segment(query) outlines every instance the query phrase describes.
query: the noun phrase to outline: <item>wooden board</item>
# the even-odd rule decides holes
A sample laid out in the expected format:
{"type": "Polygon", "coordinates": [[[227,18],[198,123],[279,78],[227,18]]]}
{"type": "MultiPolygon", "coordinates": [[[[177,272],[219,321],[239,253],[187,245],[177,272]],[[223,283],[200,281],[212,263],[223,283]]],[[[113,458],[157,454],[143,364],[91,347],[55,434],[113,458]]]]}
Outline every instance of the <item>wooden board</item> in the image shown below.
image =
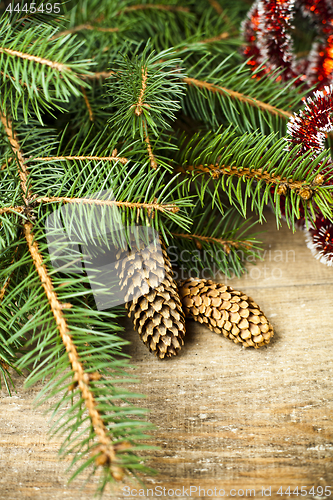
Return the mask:
{"type": "MultiPolygon", "coordinates": [[[[250,295],[258,303],[274,325],[276,333],[270,346],[256,350],[243,348],[193,322],[188,322],[186,344],[178,358],[159,361],[150,354],[127,322],[126,337],[133,342],[127,349],[141,379],[140,385],[130,387],[147,395],[146,399],[138,402],[150,409],[149,420],[156,425],[152,441],[161,448],[153,452],[151,463],[159,473],[146,481],[149,488],[162,488],[148,492],[148,498],[172,498],[171,488],[182,494],[177,498],[188,498],[191,492],[192,498],[220,498],[225,490],[225,496],[240,498],[250,496],[250,488],[262,499],[262,487],[271,498],[289,498],[276,492],[303,486],[309,493],[310,487],[331,486],[333,492],[333,385],[332,381],[333,345],[332,309],[333,301],[333,270],[314,259],[306,246],[303,232],[292,233],[285,225],[277,232],[273,215],[268,213],[268,224],[264,226],[265,258],[255,266],[249,264],[249,274],[240,279],[231,279],[228,284],[250,295]]],[[[17,393],[10,397],[2,390],[0,409],[0,499],[84,500],[92,498],[97,481],[92,480],[82,488],[83,478],[66,485],[68,461],[59,462],[57,457],[58,441],[46,438],[49,424],[41,409],[33,410],[32,403],[41,386],[25,391],[21,380],[17,379],[17,393]]],[[[106,492],[104,499],[135,498],[134,494],[126,497],[121,484],[117,490],[106,492]]],[[[302,498],[313,498],[308,492],[302,498]]],[[[130,488],[141,488],[133,484],[130,488]]]]}

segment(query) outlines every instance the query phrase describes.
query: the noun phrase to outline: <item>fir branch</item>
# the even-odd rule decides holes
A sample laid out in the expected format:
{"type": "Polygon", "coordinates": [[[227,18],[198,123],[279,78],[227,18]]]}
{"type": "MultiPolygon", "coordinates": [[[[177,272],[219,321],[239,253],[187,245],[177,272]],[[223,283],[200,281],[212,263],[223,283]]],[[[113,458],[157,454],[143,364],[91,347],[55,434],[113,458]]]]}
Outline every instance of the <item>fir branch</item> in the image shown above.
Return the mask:
{"type": "Polygon", "coordinates": [[[148,104],[144,104],[143,100],[145,91],[147,86],[147,80],[148,72],[147,68],[142,67],[142,72],[141,70],[142,76],[142,80],[141,87],[137,103],[132,105],[131,108],[135,107],[135,115],[139,117],[142,113],[142,107],[145,107],[149,109],[150,106],[148,104]]]}
{"type": "MultiPolygon", "coordinates": [[[[181,52],[189,49],[193,45],[199,44],[201,45],[213,43],[228,39],[232,35],[228,32],[224,31],[218,35],[193,42],[193,44],[188,45],[179,47],[174,49],[175,52],[181,52]]],[[[94,72],[87,75],[82,75],[82,79],[97,80],[102,79],[106,79],[112,76],[117,76],[117,71],[102,71],[100,72],[94,72]]],[[[159,59],[158,63],[159,62],[164,62],[164,59],[159,59]]],[[[145,81],[147,76],[145,75],[145,81]]],[[[64,34],[68,32],[63,32],[64,34]]],[[[72,30],[67,30],[70,31],[72,30]]]]}
{"type": "Polygon", "coordinates": [[[126,7],[118,12],[117,12],[116,16],[118,16],[124,13],[126,13],[141,10],[151,9],[164,11],[177,12],[182,12],[189,13],[190,9],[186,7],[172,5],[162,4],[152,4],[146,3],[148,4],[138,4],[126,7]]]}
{"type": "Polygon", "coordinates": [[[204,40],[198,40],[200,41],[195,43],[204,44],[214,43],[219,41],[224,40],[230,37],[230,33],[225,31],[218,35],[213,37],[202,39],[204,40]]]}
{"type": "Polygon", "coordinates": [[[39,203],[52,203],[56,202],[73,203],[80,203],[92,205],[112,206],[116,206],[122,208],[139,209],[146,209],[149,211],[155,210],[157,211],[164,212],[177,213],[180,209],[174,204],[144,203],[138,203],[125,201],[105,200],[89,198],[80,198],[58,197],[42,197],[38,198],[34,198],[34,202],[39,203]]]}
{"type": "Polygon", "coordinates": [[[21,186],[23,193],[25,203],[26,201],[26,196],[31,199],[32,193],[28,190],[27,183],[27,177],[28,173],[23,156],[20,150],[19,144],[17,138],[17,136],[12,126],[11,120],[7,117],[0,110],[0,119],[4,128],[14,154],[17,159],[19,168],[19,174],[21,181],[21,186]]]}
{"type": "Polygon", "coordinates": [[[282,84],[276,81],[282,72],[278,70],[261,78],[256,78],[256,72],[250,71],[246,62],[239,64],[235,61],[232,53],[222,59],[219,54],[213,55],[205,53],[198,61],[193,61],[193,57],[190,51],[184,54],[184,65],[187,69],[187,80],[188,90],[183,101],[183,110],[187,115],[195,116],[197,120],[201,120],[211,128],[217,129],[221,124],[231,124],[242,133],[259,130],[265,135],[269,135],[272,130],[278,131],[280,137],[284,136],[286,131],[286,119],[290,118],[290,113],[299,108],[306,93],[305,89],[299,86],[296,91],[293,87],[293,80],[287,83],[282,84]]]}
{"type": "Polygon", "coordinates": [[[4,114],[8,110],[13,118],[18,120],[18,109],[22,110],[25,122],[35,113],[42,124],[42,109],[49,111],[51,108],[61,110],[60,103],[67,102],[72,95],[80,95],[79,87],[89,85],[82,79],[82,75],[89,75],[88,67],[91,61],[76,57],[83,42],[78,42],[69,36],[51,42],[50,38],[58,29],[45,23],[36,24],[28,22],[24,30],[17,29],[11,23],[7,24],[3,22],[0,26],[0,66],[3,73],[0,84],[1,92],[6,98],[6,109],[1,101],[0,106],[4,114]]]}
{"type": "Polygon", "coordinates": [[[182,80],[189,85],[202,89],[206,89],[210,92],[230,96],[231,98],[239,100],[241,102],[246,103],[252,106],[276,115],[280,116],[284,118],[289,118],[293,115],[286,111],[277,108],[267,103],[261,101],[255,98],[227,88],[223,87],[204,81],[193,78],[186,77],[182,80]]]}
{"type": "MultiPolygon", "coordinates": [[[[7,163],[5,163],[0,167],[0,171],[1,171],[7,168],[7,163]]],[[[12,160],[11,156],[10,159],[9,157],[7,161],[9,164],[12,160]]]]}
{"type": "Polygon", "coordinates": [[[18,206],[14,207],[13,206],[9,207],[6,207],[0,208],[0,215],[6,213],[16,213],[21,214],[25,209],[26,208],[22,206],[18,206]]]}
{"type": "Polygon", "coordinates": [[[181,62],[180,58],[174,59],[174,53],[172,49],[165,50],[157,54],[151,51],[151,46],[148,42],[139,56],[137,48],[131,58],[127,55],[117,58],[116,63],[118,67],[115,77],[111,79],[108,85],[109,89],[109,94],[113,99],[111,106],[117,109],[108,122],[119,129],[121,134],[131,133],[133,137],[139,133],[142,141],[145,139],[144,135],[148,128],[157,137],[158,130],[164,128],[170,128],[170,121],[175,119],[174,113],[180,109],[180,99],[184,92],[185,83],[180,80],[183,76],[182,69],[178,67],[181,62]]]}
{"type": "Polygon", "coordinates": [[[251,201],[251,209],[255,209],[262,221],[264,205],[270,203],[275,213],[278,225],[281,215],[280,196],[285,195],[284,203],[287,223],[294,227],[295,220],[300,217],[300,210],[304,210],[305,218],[309,221],[314,219],[313,203],[328,218],[332,217],[331,186],[332,170],[327,152],[325,150],[314,159],[309,153],[299,154],[299,145],[291,151],[286,151],[286,142],[284,138],[277,139],[277,134],[264,135],[257,132],[238,136],[232,127],[225,129],[221,127],[218,132],[198,133],[190,137],[182,136],[178,144],[179,152],[172,160],[176,171],[191,174],[190,183],[194,183],[200,200],[206,190],[210,192],[209,180],[204,180],[205,173],[214,179],[212,198],[213,204],[219,203],[219,189],[226,193],[231,204],[240,207],[242,216],[246,218],[247,200],[251,201]]]}
{"type": "Polygon", "coordinates": [[[218,179],[222,175],[242,177],[246,179],[255,179],[263,181],[269,185],[273,184],[279,186],[282,190],[277,194],[286,194],[287,189],[293,190],[305,200],[310,199],[313,195],[319,184],[316,178],[311,181],[297,181],[289,180],[285,177],[277,176],[273,171],[268,172],[261,168],[257,169],[253,168],[228,166],[216,164],[215,165],[211,164],[206,166],[202,165],[181,167],[176,168],[176,172],[180,172],[184,173],[189,172],[196,172],[209,173],[214,179],[218,179]]]}
{"type": "MultiPolygon", "coordinates": [[[[14,384],[9,373],[9,368],[13,368],[18,374],[21,374],[16,365],[17,359],[17,350],[20,346],[20,342],[16,343],[15,349],[11,347],[12,342],[5,327],[5,336],[1,331],[0,334],[1,341],[0,350],[0,374],[2,372],[3,380],[10,396],[11,393],[8,381],[10,381],[14,388],[14,384]]],[[[3,306],[5,295],[10,293],[8,290],[13,280],[15,281],[14,274],[14,268],[5,276],[5,280],[0,292],[0,306],[3,306]]],[[[14,264],[19,247],[18,244],[14,250],[12,258],[8,265],[9,269],[14,264]]],[[[15,309],[11,303],[10,308],[11,315],[15,309]]],[[[0,389],[1,387],[1,378],[0,380],[0,389]]],[[[17,306],[17,302],[15,302],[15,306],[17,306]]],[[[2,320],[0,324],[3,324],[2,320]]],[[[3,330],[2,326],[0,330],[3,330]]]]}
{"type": "Polygon", "coordinates": [[[204,38],[198,40],[194,40],[190,43],[185,45],[182,43],[174,48],[175,52],[180,54],[181,55],[185,53],[186,52],[192,51],[193,54],[193,52],[198,50],[198,47],[201,47],[207,44],[214,44],[221,41],[229,39],[233,34],[228,31],[222,31],[222,32],[215,36],[204,38]]]}
{"type": "Polygon", "coordinates": [[[96,454],[97,464],[104,464],[106,463],[110,465],[112,476],[117,480],[121,480],[124,473],[123,469],[116,465],[116,454],[101,415],[97,408],[96,402],[92,392],[89,386],[89,382],[93,379],[90,374],[86,373],[70,334],[66,319],[63,312],[63,305],[59,301],[52,282],[45,265],[32,231],[32,224],[29,222],[24,225],[24,234],[27,241],[29,250],[42,285],[44,289],[50,305],[51,310],[55,320],[63,343],[65,347],[71,364],[74,375],[74,379],[77,383],[80,390],[90,416],[93,427],[101,445],[98,450],[103,455],[96,454]]]}
{"type": "Polygon", "coordinates": [[[89,80],[93,80],[106,79],[112,76],[114,76],[117,74],[113,71],[101,71],[99,72],[94,72],[87,75],[82,75],[81,79],[82,78],[84,80],[88,79],[89,80]]]}
{"type": "MultiPolygon", "coordinates": [[[[4,297],[7,289],[10,283],[10,281],[12,277],[13,271],[7,278],[5,282],[0,291],[0,304],[4,297]]],[[[17,246],[14,251],[14,254],[10,264],[11,265],[14,263],[15,259],[15,255],[16,255],[18,250],[18,246],[17,246]]]]}
{"type": "MultiPolygon", "coordinates": [[[[61,303],[58,298],[54,288],[52,280],[43,261],[43,257],[39,249],[38,244],[34,237],[32,222],[26,222],[23,226],[23,232],[28,245],[29,252],[33,261],[41,283],[47,297],[49,305],[68,356],[74,375],[74,380],[77,384],[80,390],[91,420],[92,426],[100,444],[95,450],[94,457],[97,465],[109,466],[112,477],[117,480],[122,480],[125,470],[117,464],[116,452],[100,412],[97,407],[97,403],[89,384],[92,381],[97,380],[96,377],[101,378],[99,374],[90,374],[85,371],[77,350],[76,346],[73,342],[63,309],[69,309],[73,306],[69,303],[61,303]]],[[[24,194],[26,191],[27,181],[27,172],[24,162],[24,158],[20,150],[19,144],[11,122],[4,115],[0,114],[1,121],[4,127],[9,141],[14,153],[18,159],[18,163],[21,168],[20,171],[21,185],[24,194]]],[[[124,449],[132,447],[129,443],[119,443],[124,445],[124,449]]],[[[27,202],[25,195],[23,194],[24,201],[27,202]]],[[[30,191],[28,196],[32,197],[30,191]]]]}
{"type": "Polygon", "coordinates": [[[115,154],[110,156],[82,156],[76,155],[62,156],[42,157],[30,158],[25,161],[42,161],[46,162],[51,161],[62,161],[69,160],[80,161],[84,160],[91,161],[118,161],[124,165],[130,160],[124,157],[117,157],[117,150],[114,150],[115,154]]]}
{"type": "MultiPolygon", "coordinates": [[[[11,273],[7,278],[5,282],[0,291],[0,304],[1,302],[2,301],[6,291],[10,283],[11,279],[11,273]]],[[[11,262],[11,265],[14,262],[15,254],[14,254],[13,258],[11,262]]],[[[16,248],[16,250],[15,252],[18,250],[16,248]]]]}
{"type": "MultiPolygon", "coordinates": [[[[0,71],[0,75],[7,79],[7,80],[11,80],[11,81],[15,82],[18,80],[14,78],[14,76],[8,74],[3,72],[4,71],[0,71]]],[[[22,80],[19,80],[18,83],[28,89],[29,88],[30,88],[26,82],[22,82],[22,80]]]]}
{"type": "Polygon", "coordinates": [[[102,32],[107,33],[116,32],[120,31],[118,27],[111,28],[113,27],[106,27],[96,26],[89,23],[85,23],[85,24],[78,25],[74,27],[57,33],[50,38],[50,40],[53,40],[63,36],[65,36],[69,34],[73,34],[84,30],[90,30],[102,32]]]}
{"type": "MultiPolygon", "coordinates": [[[[0,364],[3,369],[3,370],[8,371],[8,370],[10,366],[5,362],[1,359],[0,360],[0,364]]],[[[1,301],[1,296],[0,299],[1,301]]]]}
{"type": "Polygon", "coordinates": [[[155,157],[152,151],[152,148],[150,142],[149,136],[147,132],[145,132],[145,141],[147,145],[147,149],[150,161],[150,164],[153,169],[156,169],[157,167],[157,162],[155,157]]]}
{"type": "Polygon", "coordinates": [[[53,69],[55,69],[60,72],[66,71],[67,72],[73,72],[70,68],[64,64],[44,58],[30,54],[24,53],[19,51],[6,48],[0,46],[0,53],[8,54],[9,55],[14,56],[31,61],[35,62],[42,65],[48,66],[53,69]]]}
{"type": "Polygon", "coordinates": [[[81,90],[83,94],[84,100],[88,110],[89,116],[90,121],[93,122],[94,120],[94,116],[90,102],[89,102],[85,88],[81,86],[81,90]]]}
{"type": "Polygon", "coordinates": [[[238,248],[243,247],[249,250],[253,245],[252,241],[245,240],[226,240],[219,238],[215,238],[211,236],[207,236],[195,234],[177,233],[171,233],[173,237],[178,238],[182,238],[186,239],[193,240],[197,243],[197,246],[201,247],[200,241],[211,243],[216,243],[222,246],[227,254],[231,253],[230,252],[230,247],[238,248]]]}

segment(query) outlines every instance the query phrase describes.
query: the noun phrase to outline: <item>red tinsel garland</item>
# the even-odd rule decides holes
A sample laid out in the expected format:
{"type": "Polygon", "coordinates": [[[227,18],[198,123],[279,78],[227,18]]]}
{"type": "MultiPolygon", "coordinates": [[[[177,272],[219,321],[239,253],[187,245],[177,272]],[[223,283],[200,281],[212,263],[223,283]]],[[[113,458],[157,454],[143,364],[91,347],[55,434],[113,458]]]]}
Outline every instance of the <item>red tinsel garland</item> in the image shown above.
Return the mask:
{"type": "MultiPolygon", "coordinates": [[[[304,109],[289,119],[288,128],[288,134],[289,150],[298,145],[302,145],[298,154],[303,154],[310,151],[315,159],[319,154],[325,150],[325,140],[328,133],[333,132],[333,122],[332,118],[333,106],[333,85],[324,88],[323,91],[315,91],[313,97],[307,98],[304,109]]],[[[322,262],[330,266],[333,265],[333,223],[327,219],[317,210],[318,213],[315,220],[307,231],[307,244],[315,256],[322,262]]],[[[318,169],[323,166],[324,161],[326,165],[321,170],[319,184],[333,184],[329,170],[333,170],[333,160],[329,157],[318,164],[318,169]]],[[[301,216],[300,221],[305,229],[305,221],[304,216],[301,216]]]]}
{"type": "MultiPolygon", "coordinates": [[[[284,70],[278,78],[285,81],[295,78],[295,85],[302,83],[309,87],[316,85],[318,90],[306,100],[304,109],[290,118],[288,125],[288,149],[292,149],[297,145],[301,145],[299,155],[310,152],[314,159],[325,149],[325,142],[328,133],[333,132],[333,121],[331,117],[333,110],[333,85],[328,86],[333,82],[333,0],[255,0],[242,27],[246,46],[243,53],[248,60],[248,65],[254,70],[261,66],[260,72],[256,72],[256,77],[261,77],[263,73],[270,73],[279,68],[284,70]],[[309,17],[317,29],[318,39],[313,43],[310,53],[306,56],[297,60],[293,52],[293,42],[290,34],[295,8],[300,8],[303,15],[309,17]]],[[[329,266],[333,266],[333,224],[321,214],[319,208],[313,203],[314,208],[317,213],[316,218],[307,231],[307,245],[318,259],[329,266]]],[[[318,164],[317,168],[321,170],[319,184],[333,184],[328,173],[333,167],[332,159],[326,159],[318,164]],[[325,161],[324,169],[320,168],[325,161]]],[[[303,205],[299,209],[299,216],[296,226],[306,229],[303,205]]],[[[282,214],[285,215],[285,197],[281,196],[280,203],[282,214]]]]}
{"type": "Polygon", "coordinates": [[[317,88],[322,88],[333,81],[333,9],[332,0],[256,0],[249,12],[247,17],[242,26],[246,46],[243,53],[249,59],[248,64],[254,69],[264,62],[263,72],[269,73],[278,68],[284,69],[283,74],[279,77],[285,81],[298,77],[297,83],[305,82],[309,87],[317,83],[317,88]],[[304,15],[309,16],[314,23],[318,33],[319,40],[314,43],[308,57],[297,60],[293,52],[293,45],[290,33],[292,27],[291,23],[296,6],[301,8],[304,15]]]}
{"type": "Polygon", "coordinates": [[[306,98],[304,109],[290,118],[287,127],[288,133],[291,137],[286,139],[290,144],[290,149],[297,145],[301,145],[300,155],[310,151],[313,153],[314,158],[325,149],[325,140],[328,133],[333,131],[333,121],[331,116],[333,111],[333,84],[329,87],[327,86],[321,91],[315,91],[312,97],[306,98]]]}
{"type": "Polygon", "coordinates": [[[307,245],[311,250],[314,256],[318,259],[323,263],[329,266],[333,266],[333,226],[332,222],[322,216],[323,215],[318,215],[313,225],[309,229],[307,233],[307,245]]]}

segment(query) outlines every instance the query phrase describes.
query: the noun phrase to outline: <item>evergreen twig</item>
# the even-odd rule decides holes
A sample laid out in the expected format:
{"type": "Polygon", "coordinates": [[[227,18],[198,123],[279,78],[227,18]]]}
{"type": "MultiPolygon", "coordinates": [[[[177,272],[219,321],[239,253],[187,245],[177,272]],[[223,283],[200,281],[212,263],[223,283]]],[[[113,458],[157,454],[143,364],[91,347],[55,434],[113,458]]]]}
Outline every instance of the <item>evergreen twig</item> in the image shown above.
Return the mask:
{"type": "Polygon", "coordinates": [[[180,167],[175,170],[183,173],[190,172],[201,172],[210,174],[212,178],[217,179],[222,175],[231,176],[248,179],[258,179],[270,185],[277,185],[281,192],[278,194],[286,194],[287,190],[294,190],[302,198],[306,200],[311,198],[319,185],[316,179],[310,180],[305,179],[301,181],[291,180],[276,174],[274,171],[268,172],[260,168],[258,169],[251,168],[220,165],[217,162],[215,165],[211,164],[204,166],[203,165],[180,167]]]}
{"type": "Polygon", "coordinates": [[[293,115],[286,111],[277,108],[267,103],[260,101],[257,99],[241,93],[234,90],[223,87],[204,81],[199,80],[194,78],[184,78],[183,81],[189,85],[196,87],[200,89],[205,89],[213,93],[217,93],[229,96],[240,101],[248,104],[251,106],[256,107],[262,110],[273,114],[274,115],[278,115],[284,118],[288,118],[293,115]]]}
{"type": "Polygon", "coordinates": [[[84,99],[86,105],[88,110],[89,116],[90,121],[93,122],[94,120],[94,116],[91,105],[88,98],[85,88],[81,86],[81,89],[84,99]]]}
{"type": "Polygon", "coordinates": [[[138,203],[125,201],[105,200],[90,198],[80,198],[58,197],[42,197],[38,198],[34,198],[34,202],[39,203],[51,203],[58,202],[87,204],[92,205],[112,206],[116,206],[125,208],[138,209],[146,209],[150,211],[154,210],[162,212],[166,212],[177,213],[180,209],[174,204],[170,204],[148,203],[138,203]]]}
{"type": "Polygon", "coordinates": [[[176,238],[182,238],[196,241],[200,245],[199,241],[210,242],[214,242],[222,245],[226,253],[230,253],[230,246],[237,248],[242,247],[248,248],[248,249],[252,247],[253,243],[247,240],[239,240],[235,241],[231,240],[225,240],[220,238],[216,238],[209,236],[205,236],[196,234],[176,233],[172,232],[172,236],[176,238]]]}
{"type": "Polygon", "coordinates": [[[128,6],[116,13],[117,16],[126,13],[133,11],[144,10],[148,10],[150,9],[163,11],[178,12],[183,12],[187,13],[190,12],[190,9],[186,7],[173,5],[163,4],[144,3],[146,4],[139,4],[128,6]]]}
{"type": "Polygon", "coordinates": [[[60,72],[66,71],[69,72],[73,72],[70,68],[64,64],[44,58],[30,54],[24,53],[20,51],[14,50],[8,48],[0,47],[0,53],[8,54],[8,55],[17,57],[43,65],[48,66],[53,69],[55,69],[60,72]]]}
{"type": "MultiPolygon", "coordinates": [[[[36,241],[34,241],[34,235],[32,231],[32,224],[29,222],[24,225],[24,234],[27,241],[29,250],[49,302],[51,310],[57,325],[62,341],[65,346],[74,374],[74,380],[78,385],[90,416],[92,424],[101,446],[95,450],[97,465],[102,465],[109,464],[113,477],[118,480],[121,480],[124,474],[123,469],[117,465],[117,460],[115,450],[102,418],[101,414],[97,408],[97,404],[89,386],[90,380],[96,380],[96,374],[87,374],[80,360],[76,346],[73,342],[63,310],[63,304],[59,301],[51,279],[49,275],[36,241]]],[[[68,309],[68,304],[64,307],[68,309]]]]}
{"type": "Polygon", "coordinates": [[[59,32],[52,36],[50,40],[58,39],[57,38],[65,36],[69,34],[74,34],[81,31],[88,30],[94,30],[105,33],[111,33],[119,31],[119,28],[115,27],[114,28],[110,27],[106,27],[96,26],[89,23],[85,23],[85,24],[75,26],[75,27],[59,32]]]}
{"type": "MultiPolygon", "coordinates": [[[[85,156],[75,155],[61,156],[39,157],[31,158],[31,160],[36,161],[41,161],[45,162],[52,161],[57,161],[70,160],[81,161],[85,160],[89,161],[93,160],[94,161],[118,161],[124,165],[130,160],[124,157],[117,157],[117,151],[115,150],[113,155],[109,156],[95,156],[89,155],[85,156]]],[[[29,161],[29,158],[25,161],[29,161]]]]}
{"type": "MultiPolygon", "coordinates": [[[[100,444],[94,451],[94,457],[97,465],[108,466],[114,479],[118,480],[122,479],[125,471],[119,464],[113,444],[103,419],[102,415],[98,409],[96,400],[90,388],[90,381],[99,380],[102,376],[97,373],[87,373],[80,358],[77,348],[74,342],[64,314],[62,309],[69,309],[73,306],[69,303],[61,303],[58,298],[52,280],[44,263],[43,258],[34,235],[32,223],[30,221],[23,224],[23,232],[28,245],[28,248],[47,298],[60,335],[67,352],[74,376],[74,380],[80,390],[91,420],[92,425],[100,444]]],[[[0,112],[0,118],[3,125],[9,141],[18,162],[19,172],[23,194],[23,200],[27,205],[28,201],[26,194],[31,198],[33,193],[27,190],[27,171],[23,155],[20,149],[17,137],[10,119],[0,112]]],[[[118,449],[126,449],[132,446],[128,443],[117,443],[118,449]]],[[[2,299],[9,282],[9,277],[0,293],[0,300],[2,299]]],[[[7,366],[7,363],[1,362],[3,367],[7,366]]]]}

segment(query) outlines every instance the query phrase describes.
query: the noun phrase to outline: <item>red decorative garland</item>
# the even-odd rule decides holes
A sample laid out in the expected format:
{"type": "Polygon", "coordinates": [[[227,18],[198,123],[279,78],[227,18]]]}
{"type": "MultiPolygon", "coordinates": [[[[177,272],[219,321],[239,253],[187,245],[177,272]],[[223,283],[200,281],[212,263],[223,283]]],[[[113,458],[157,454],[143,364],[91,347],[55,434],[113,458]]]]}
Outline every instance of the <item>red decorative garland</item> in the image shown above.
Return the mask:
{"type": "MultiPolygon", "coordinates": [[[[290,150],[297,145],[301,145],[299,153],[300,155],[310,151],[315,159],[319,154],[325,150],[325,140],[328,133],[333,132],[333,85],[324,88],[323,91],[315,91],[313,97],[307,98],[304,109],[289,119],[288,126],[288,141],[290,150]]],[[[307,231],[307,244],[315,256],[322,262],[330,266],[333,265],[333,223],[327,219],[317,210],[318,214],[314,222],[307,231]]],[[[332,158],[328,157],[318,164],[318,170],[325,163],[324,167],[319,175],[318,184],[333,184],[331,176],[328,172],[333,168],[332,158]]],[[[305,230],[305,220],[303,215],[300,219],[305,230]]]]}
{"type": "Polygon", "coordinates": [[[318,89],[330,84],[333,80],[333,7],[332,0],[303,0],[299,2],[304,14],[310,16],[318,28],[318,33],[322,40],[314,43],[308,58],[309,62],[306,73],[309,85],[318,84],[318,89]]]}
{"type": "Polygon", "coordinates": [[[310,228],[307,233],[307,245],[311,250],[314,256],[318,259],[323,263],[329,266],[333,266],[333,226],[332,222],[322,216],[318,215],[314,224],[310,228]]]}
{"type": "Polygon", "coordinates": [[[254,70],[264,63],[263,71],[269,73],[278,68],[283,68],[285,72],[279,77],[284,81],[299,77],[296,84],[305,82],[309,87],[317,83],[317,88],[321,88],[333,82],[333,7],[332,0],[256,0],[249,12],[247,17],[242,26],[246,46],[243,53],[248,59],[248,63],[254,70]],[[296,6],[300,8],[305,16],[309,16],[317,28],[319,40],[313,44],[312,48],[307,58],[296,60],[293,50],[293,44],[290,34],[291,24],[296,6]]]}
{"type": "MultiPolygon", "coordinates": [[[[306,100],[304,109],[290,118],[288,125],[288,148],[291,149],[300,144],[299,155],[309,152],[315,159],[325,148],[325,142],[328,133],[333,132],[333,84],[333,49],[333,0],[255,0],[242,26],[246,46],[244,50],[244,54],[248,60],[248,64],[253,70],[261,66],[260,71],[256,71],[256,76],[260,78],[264,73],[270,73],[279,68],[285,70],[279,75],[278,79],[285,81],[295,78],[295,85],[302,83],[309,87],[316,85],[318,90],[306,100]],[[293,42],[290,34],[295,8],[299,8],[304,16],[308,16],[314,24],[318,33],[318,39],[314,43],[308,56],[297,60],[293,52],[293,42]]],[[[316,218],[307,231],[307,245],[318,259],[329,266],[333,266],[333,224],[321,214],[318,207],[314,204],[314,208],[317,213],[316,218]]],[[[329,170],[333,168],[332,159],[325,158],[317,167],[320,171],[318,184],[333,184],[333,180],[328,177],[329,170]],[[325,169],[321,168],[325,161],[325,169]]],[[[306,230],[303,205],[299,208],[299,218],[296,225],[306,230]]],[[[285,215],[285,197],[281,196],[280,203],[282,214],[285,215]]]]}
{"type": "Polygon", "coordinates": [[[325,140],[328,133],[333,131],[333,123],[332,116],[333,110],[333,85],[325,87],[323,91],[315,91],[312,97],[306,99],[304,109],[290,118],[287,127],[288,133],[291,137],[286,139],[290,144],[290,150],[296,145],[302,145],[298,155],[302,155],[308,151],[312,152],[314,158],[325,149],[325,140]]]}

